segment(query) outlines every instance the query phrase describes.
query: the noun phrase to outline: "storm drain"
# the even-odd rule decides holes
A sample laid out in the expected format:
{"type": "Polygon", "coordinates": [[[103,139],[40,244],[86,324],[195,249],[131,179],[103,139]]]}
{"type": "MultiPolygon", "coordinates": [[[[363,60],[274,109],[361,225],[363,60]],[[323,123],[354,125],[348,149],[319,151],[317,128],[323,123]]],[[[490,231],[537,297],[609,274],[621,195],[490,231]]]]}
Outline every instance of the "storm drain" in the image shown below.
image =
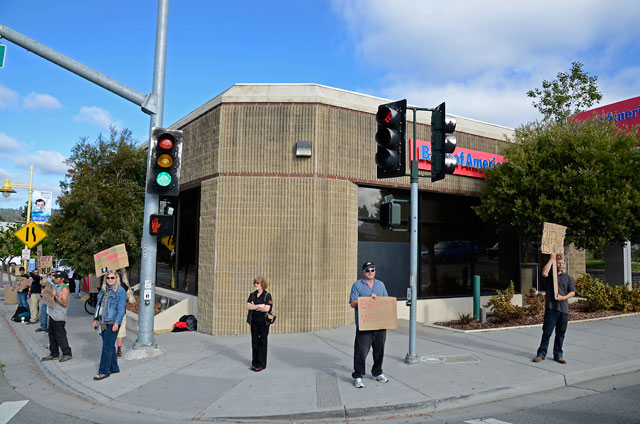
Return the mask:
{"type": "Polygon", "coordinates": [[[316,402],[318,408],[341,407],[342,403],[338,386],[337,378],[335,374],[330,374],[318,372],[316,375],[316,402]]]}
{"type": "Polygon", "coordinates": [[[422,362],[433,362],[449,364],[463,363],[467,363],[482,362],[478,358],[473,355],[465,355],[443,356],[437,356],[422,356],[421,359],[422,362]]]}

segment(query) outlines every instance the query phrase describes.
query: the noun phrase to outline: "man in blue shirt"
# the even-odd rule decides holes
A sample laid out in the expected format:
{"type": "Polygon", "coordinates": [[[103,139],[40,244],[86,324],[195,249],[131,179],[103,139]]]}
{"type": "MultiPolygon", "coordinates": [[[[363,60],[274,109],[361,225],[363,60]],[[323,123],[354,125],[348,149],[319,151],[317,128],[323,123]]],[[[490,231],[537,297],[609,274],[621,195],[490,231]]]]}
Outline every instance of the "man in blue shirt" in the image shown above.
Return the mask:
{"type": "Polygon", "coordinates": [[[381,383],[386,383],[388,380],[382,372],[382,366],[384,354],[384,349],[386,337],[386,330],[378,330],[360,331],[358,327],[358,297],[370,297],[375,300],[377,296],[388,296],[386,288],[383,282],[375,279],[375,266],[372,262],[368,261],[362,265],[363,274],[363,278],[355,282],[352,286],[350,297],[350,305],[355,311],[356,335],[354,345],[354,370],[351,376],[355,379],[354,384],[356,388],[364,388],[362,378],[365,374],[365,361],[370,349],[373,348],[373,357],[374,363],[371,371],[374,378],[381,383]]]}

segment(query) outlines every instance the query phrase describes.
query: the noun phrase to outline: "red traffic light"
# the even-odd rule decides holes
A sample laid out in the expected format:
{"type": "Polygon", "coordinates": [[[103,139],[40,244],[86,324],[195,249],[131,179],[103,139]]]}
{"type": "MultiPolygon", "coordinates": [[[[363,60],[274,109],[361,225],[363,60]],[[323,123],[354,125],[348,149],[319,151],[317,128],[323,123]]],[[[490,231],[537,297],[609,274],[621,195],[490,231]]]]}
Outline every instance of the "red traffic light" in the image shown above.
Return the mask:
{"type": "Polygon", "coordinates": [[[173,137],[169,134],[164,133],[160,136],[158,140],[158,146],[164,149],[168,150],[174,147],[175,141],[173,137]]]}

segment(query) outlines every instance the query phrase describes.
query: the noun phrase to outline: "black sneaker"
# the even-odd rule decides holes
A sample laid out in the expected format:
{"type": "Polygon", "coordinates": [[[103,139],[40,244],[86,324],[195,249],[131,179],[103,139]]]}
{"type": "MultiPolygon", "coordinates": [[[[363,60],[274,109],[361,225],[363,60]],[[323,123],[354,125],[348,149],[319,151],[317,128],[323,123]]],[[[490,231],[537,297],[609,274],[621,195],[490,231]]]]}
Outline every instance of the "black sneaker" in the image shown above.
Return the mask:
{"type": "Polygon", "coordinates": [[[59,360],[60,358],[56,356],[50,355],[44,356],[46,357],[41,358],[41,362],[42,361],[59,360]]]}
{"type": "Polygon", "coordinates": [[[117,350],[117,358],[121,358],[122,356],[122,351],[121,347],[118,347],[117,350]]]}
{"type": "Polygon", "coordinates": [[[70,355],[63,355],[59,360],[59,362],[64,362],[72,359],[72,356],[70,355]]]}
{"type": "Polygon", "coordinates": [[[44,329],[40,327],[36,329],[35,332],[46,332],[47,330],[48,329],[44,329]]]}

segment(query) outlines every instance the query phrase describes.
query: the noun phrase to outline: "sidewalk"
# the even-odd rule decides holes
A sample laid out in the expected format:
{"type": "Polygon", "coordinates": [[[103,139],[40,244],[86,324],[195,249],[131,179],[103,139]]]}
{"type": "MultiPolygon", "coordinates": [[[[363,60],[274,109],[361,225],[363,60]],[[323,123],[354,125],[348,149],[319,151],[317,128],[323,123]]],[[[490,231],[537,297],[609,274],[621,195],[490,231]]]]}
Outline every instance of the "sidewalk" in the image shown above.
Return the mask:
{"type": "MultiPolygon", "coordinates": [[[[354,326],[301,334],[270,334],[268,368],[258,374],[250,370],[250,335],[212,337],[199,333],[168,333],[156,335],[154,340],[168,353],[160,358],[131,361],[119,360],[121,373],[99,382],[91,379],[97,372],[101,346],[101,338],[90,328],[91,318],[83,309],[84,300],[71,297],[66,328],[74,359],[64,363],[38,361],[49,352],[43,346],[48,343],[48,333],[34,331],[38,326],[11,322],[16,305],[0,305],[0,323],[19,338],[47,376],[72,392],[101,404],[124,410],[179,420],[220,420],[249,421],[280,420],[313,421],[330,418],[338,419],[423,413],[484,403],[574,384],[592,379],[640,370],[640,315],[570,324],[565,341],[566,366],[549,359],[538,364],[531,362],[540,340],[541,326],[484,332],[465,333],[418,325],[416,347],[421,363],[409,365],[403,362],[408,349],[408,322],[400,322],[400,328],[387,333],[384,373],[391,379],[384,385],[366,376],[364,389],[355,389],[351,378],[354,326]]],[[[131,332],[125,340],[124,349],[128,351],[136,338],[131,332]]]]}

